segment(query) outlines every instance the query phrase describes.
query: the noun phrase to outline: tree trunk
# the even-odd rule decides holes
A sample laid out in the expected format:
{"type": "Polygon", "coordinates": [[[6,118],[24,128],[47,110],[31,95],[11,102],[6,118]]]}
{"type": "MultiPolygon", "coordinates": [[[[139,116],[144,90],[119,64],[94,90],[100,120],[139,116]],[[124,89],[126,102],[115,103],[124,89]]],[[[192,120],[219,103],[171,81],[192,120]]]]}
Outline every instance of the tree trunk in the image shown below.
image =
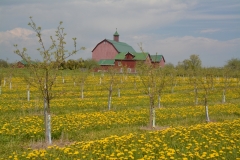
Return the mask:
{"type": "Polygon", "coordinates": [[[112,92],[112,85],[111,83],[109,90],[108,104],[108,110],[111,110],[111,106],[112,92]]]}
{"type": "Polygon", "coordinates": [[[120,88],[118,88],[118,97],[120,97],[120,88]]]}
{"type": "Polygon", "coordinates": [[[198,105],[198,90],[196,86],[195,89],[195,105],[198,105]]]}
{"type": "Polygon", "coordinates": [[[27,90],[27,101],[30,101],[30,90],[27,90]]]}
{"type": "Polygon", "coordinates": [[[50,144],[52,143],[51,136],[51,120],[50,111],[49,104],[49,100],[46,99],[48,98],[44,98],[44,115],[45,131],[45,139],[46,143],[50,144]]]}
{"type": "Polygon", "coordinates": [[[84,86],[82,82],[81,87],[81,97],[83,100],[84,96],[84,86]]]}
{"type": "Polygon", "coordinates": [[[27,101],[30,101],[30,88],[28,83],[27,88],[27,101]]]}
{"type": "Polygon", "coordinates": [[[159,96],[158,94],[158,108],[162,107],[161,106],[161,102],[160,104],[161,98],[160,94],[159,96]]]}
{"type": "Polygon", "coordinates": [[[154,104],[154,100],[153,96],[150,95],[150,118],[149,116],[150,123],[149,125],[151,125],[148,127],[155,128],[155,111],[154,104]]]}
{"type": "Polygon", "coordinates": [[[225,103],[226,101],[226,97],[225,96],[226,90],[225,89],[223,90],[222,103],[225,103]]]}
{"type": "Polygon", "coordinates": [[[205,94],[205,110],[206,118],[206,122],[210,122],[208,110],[207,100],[207,96],[205,94]]]}
{"type": "Polygon", "coordinates": [[[52,143],[51,136],[51,123],[50,106],[50,98],[48,84],[49,84],[49,80],[48,78],[49,74],[48,70],[46,70],[45,75],[45,80],[44,97],[44,114],[45,130],[45,139],[46,143],[50,144],[52,143]]]}
{"type": "Polygon", "coordinates": [[[11,91],[12,88],[12,84],[10,80],[9,88],[11,91]]]}

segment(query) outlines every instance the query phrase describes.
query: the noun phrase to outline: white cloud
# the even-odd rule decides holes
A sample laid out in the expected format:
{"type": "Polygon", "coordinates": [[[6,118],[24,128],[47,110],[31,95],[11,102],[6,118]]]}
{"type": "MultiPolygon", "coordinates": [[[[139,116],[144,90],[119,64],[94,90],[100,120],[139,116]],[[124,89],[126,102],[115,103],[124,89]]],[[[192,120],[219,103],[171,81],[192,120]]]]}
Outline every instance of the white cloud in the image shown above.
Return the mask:
{"type": "Polygon", "coordinates": [[[42,27],[42,32],[45,45],[49,47],[50,43],[49,35],[54,35],[59,21],[64,21],[63,26],[67,35],[66,40],[69,51],[73,48],[71,37],[77,37],[77,46],[85,46],[88,50],[80,51],[78,55],[71,58],[91,58],[91,51],[97,43],[106,38],[111,39],[116,27],[120,35],[120,40],[133,46],[137,52],[140,50],[137,44],[142,42],[144,50],[154,54],[157,52],[164,55],[167,61],[176,64],[177,62],[187,58],[192,54],[200,54],[204,58],[213,55],[217,55],[230,54],[230,58],[235,55],[240,48],[238,46],[240,43],[236,33],[233,38],[227,35],[229,40],[220,41],[216,35],[220,31],[222,37],[230,31],[234,33],[238,31],[236,27],[234,32],[229,26],[231,21],[231,26],[237,26],[240,18],[235,9],[240,7],[237,2],[215,1],[207,2],[209,1],[189,0],[184,1],[174,0],[141,0],[137,1],[123,0],[79,0],[61,1],[57,0],[36,2],[23,0],[16,5],[6,1],[7,5],[1,5],[2,1],[0,1],[0,8],[1,14],[0,19],[1,23],[0,30],[0,47],[2,51],[0,57],[4,54],[10,58],[13,57],[13,44],[19,44],[19,48],[26,47],[29,49],[29,54],[37,58],[36,48],[40,47],[34,32],[27,25],[29,21],[28,17],[32,16],[37,25],[42,27]],[[225,28],[220,25],[215,25],[215,22],[220,22],[225,28]],[[209,38],[201,37],[206,34],[209,38]],[[192,32],[187,30],[192,28],[192,32]],[[180,26],[179,31],[177,26],[180,26]]]}
{"type": "MultiPolygon", "coordinates": [[[[136,43],[142,41],[144,50],[150,52],[150,54],[156,54],[156,53],[164,55],[166,61],[174,64],[175,66],[179,61],[183,61],[185,59],[189,59],[190,55],[195,54],[199,55],[202,61],[204,66],[222,66],[225,62],[227,60],[231,59],[233,55],[237,56],[240,49],[240,38],[229,40],[223,41],[219,41],[219,40],[202,37],[185,36],[183,37],[169,37],[164,39],[160,39],[157,37],[152,36],[150,41],[150,37],[142,38],[145,36],[139,36],[139,39],[136,39],[136,37],[132,37],[132,40],[136,43]]],[[[138,48],[136,44],[134,49],[139,50],[139,46],[138,48]]]]}
{"type": "Polygon", "coordinates": [[[0,43],[11,41],[18,39],[24,40],[28,40],[34,32],[30,30],[22,28],[17,28],[3,32],[0,32],[0,43]]]}

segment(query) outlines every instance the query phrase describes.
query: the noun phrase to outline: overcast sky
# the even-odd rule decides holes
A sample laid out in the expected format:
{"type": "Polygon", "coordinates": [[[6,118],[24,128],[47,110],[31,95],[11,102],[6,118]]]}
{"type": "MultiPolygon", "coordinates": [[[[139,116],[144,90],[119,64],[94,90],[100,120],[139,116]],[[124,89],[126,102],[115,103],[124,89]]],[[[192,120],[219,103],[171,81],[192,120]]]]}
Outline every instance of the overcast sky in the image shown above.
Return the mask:
{"type": "Polygon", "coordinates": [[[72,38],[77,37],[77,45],[79,48],[83,46],[87,48],[85,51],[80,51],[70,59],[77,59],[81,58],[86,59],[92,56],[92,50],[98,43],[104,39],[113,39],[113,35],[117,28],[120,41],[131,45],[136,51],[140,51],[138,44],[142,42],[143,50],[152,54],[160,54],[164,56],[167,63],[171,63],[175,65],[179,62],[189,58],[193,54],[198,54],[204,67],[220,67],[226,64],[229,59],[236,58],[240,58],[240,0],[70,0],[66,1],[60,0],[0,0],[0,59],[8,60],[10,62],[21,60],[14,52],[13,44],[18,44],[19,48],[26,47],[30,56],[34,59],[40,59],[39,53],[35,50],[40,47],[33,31],[28,25],[30,21],[29,17],[32,16],[37,26],[41,26],[45,45],[50,46],[50,35],[54,36],[54,33],[60,21],[63,21],[63,26],[67,35],[66,39],[67,43],[67,48],[70,52],[73,48],[72,38]]]}

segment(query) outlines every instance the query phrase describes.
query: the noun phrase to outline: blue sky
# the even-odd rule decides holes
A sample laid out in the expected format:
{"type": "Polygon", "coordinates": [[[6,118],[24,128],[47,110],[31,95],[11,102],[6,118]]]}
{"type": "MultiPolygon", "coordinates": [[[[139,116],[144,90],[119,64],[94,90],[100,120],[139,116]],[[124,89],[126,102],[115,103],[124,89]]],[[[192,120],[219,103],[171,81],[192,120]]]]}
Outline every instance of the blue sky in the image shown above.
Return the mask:
{"type": "Polygon", "coordinates": [[[0,0],[0,59],[8,60],[11,63],[22,59],[13,53],[14,49],[13,44],[18,44],[19,48],[26,47],[30,56],[34,59],[40,59],[39,53],[35,50],[39,47],[35,34],[27,24],[31,15],[36,24],[42,27],[43,39],[46,46],[50,46],[50,41],[49,37],[53,35],[60,21],[63,21],[63,26],[67,35],[66,39],[67,43],[66,47],[70,52],[73,47],[72,37],[77,37],[77,44],[79,48],[83,46],[87,48],[85,51],[80,51],[70,59],[91,58],[91,51],[98,43],[104,39],[112,39],[116,28],[120,36],[120,41],[127,43],[133,47],[136,51],[140,51],[138,44],[142,43],[144,51],[154,54],[162,54],[165,58],[167,63],[171,63],[175,65],[184,60],[189,58],[191,54],[198,54],[204,67],[220,67],[225,65],[227,61],[233,58],[240,58],[240,0],[70,0],[66,1],[60,0],[43,0],[39,1],[35,0],[0,0]]]}

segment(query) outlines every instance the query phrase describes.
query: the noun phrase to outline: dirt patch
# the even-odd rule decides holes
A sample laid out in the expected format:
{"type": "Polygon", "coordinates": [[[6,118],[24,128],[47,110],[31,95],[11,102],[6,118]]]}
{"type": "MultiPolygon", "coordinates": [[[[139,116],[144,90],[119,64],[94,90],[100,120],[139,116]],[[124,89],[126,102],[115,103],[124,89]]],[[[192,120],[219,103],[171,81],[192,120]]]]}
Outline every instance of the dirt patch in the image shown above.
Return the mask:
{"type": "Polygon", "coordinates": [[[38,149],[36,150],[42,149],[46,149],[50,146],[54,146],[63,147],[71,144],[75,142],[71,142],[67,140],[62,141],[60,140],[54,140],[53,139],[52,144],[49,144],[44,141],[43,143],[42,141],[36,142],[32,142],[29,146],[29,148],[34,149],[38,149]]]}

